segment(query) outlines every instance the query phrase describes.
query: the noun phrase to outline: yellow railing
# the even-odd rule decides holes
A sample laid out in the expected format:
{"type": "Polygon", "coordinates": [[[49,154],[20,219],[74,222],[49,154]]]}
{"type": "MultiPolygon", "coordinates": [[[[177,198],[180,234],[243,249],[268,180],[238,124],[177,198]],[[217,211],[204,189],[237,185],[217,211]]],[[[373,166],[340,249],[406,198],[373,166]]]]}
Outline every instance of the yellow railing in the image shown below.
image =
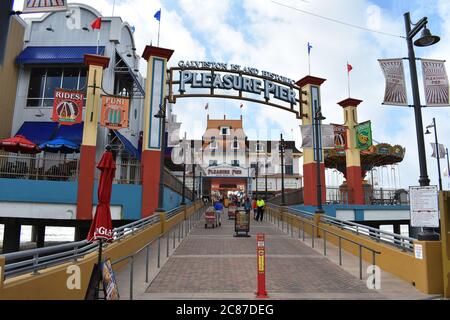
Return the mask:
{"type": "MultiPolygon", "coordinates": [[[[5,259],[0,255],[0,300],[83,300],[85,299],[94,266],[97,264],[98,256],[97,252],[92,252],[76,260],[40,270],[36,273],[32,273],[16,276],[5,280],[4,273],[5,259]]],[[[167,233],[176,225],[181,222],[188,223],[187,219],[196,213],[204,205],[200,201],[185,207],[177,214],[166,220],[165,214],[161,214],[160,221],[147,227],[129,234],[117,241],[105,247],[103,251],[104,259],[111,259],[111,261],[116,261],[133,254],[167,233]]],[[[127,262],[125,262],[114,265],[115,270],[122,268],[127,262]]]]}

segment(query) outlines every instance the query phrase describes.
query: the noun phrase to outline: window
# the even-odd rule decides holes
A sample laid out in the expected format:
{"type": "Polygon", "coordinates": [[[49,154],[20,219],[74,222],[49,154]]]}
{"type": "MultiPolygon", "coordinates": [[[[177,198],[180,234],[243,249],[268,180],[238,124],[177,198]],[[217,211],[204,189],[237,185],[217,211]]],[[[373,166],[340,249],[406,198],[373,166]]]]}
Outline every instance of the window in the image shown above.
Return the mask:
{"type": "Polygon", "coordinates": [[[81,90],[86,92],[86,79],[87,73],[86,69],[70,67],[72,68],[32,68],[30,72],[30,78],[28,90],[27,105],[29,107],[52,107],[53,105],[54,90],[58,88],[63,88],[71,90],[81,90]]]}
{"type": "Polygon", "coordinates": [[[216,160],[210,160],[209,163],[210,168],[211,167],[216,166],[218,166],[218,161],[216,160]]]}
{"type": "Polygon", "coordinates": [[[256,146],[256,152],[264,152],[264,145],[261,143],[257,143],[256,146]]]}
{"type": "Polygon", "coordinates": [[[240,164],[239,160],[232,160],[232,166],[237,167],[241,166],[240,165],[240,164]]]}
{"type": "Polygon", "coordinates": [[[289,175],[293,175],[294,174],[293,165],[285,165],[285,174],[289,175]]]}
{"type": "Polygon", "coordinates": [[[230,128],[228,127],[221,127],[220,130],[221,134],[224,135],[230,135],[230,128]]]}
{"type": "Polygon", "coordinates": [[[210,145],[210,149],[218,149],[218,147],[217,142],[215,137],[212,137],[211,140],[210,145]]]}
{"type": "Polygon", "coordinates": [[[232,143],[231,148],[235,150],[239,149],[239,143],[237,137],[235,137],[233,142],[232,143]]]}

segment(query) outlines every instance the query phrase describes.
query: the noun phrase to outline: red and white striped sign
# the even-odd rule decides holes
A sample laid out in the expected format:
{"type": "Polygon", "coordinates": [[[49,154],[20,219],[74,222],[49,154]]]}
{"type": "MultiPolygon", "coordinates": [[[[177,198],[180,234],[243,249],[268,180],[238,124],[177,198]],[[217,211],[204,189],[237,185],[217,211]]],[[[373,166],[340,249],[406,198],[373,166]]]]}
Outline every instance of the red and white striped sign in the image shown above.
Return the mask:
{"type": "Polygon", "coordinates": [[[61,11],[65,11],[68,9],[67,4],[67,0],[27,0],[24,2],[24,6],[23,13],[33,13],[48,12],[61,11]]]}

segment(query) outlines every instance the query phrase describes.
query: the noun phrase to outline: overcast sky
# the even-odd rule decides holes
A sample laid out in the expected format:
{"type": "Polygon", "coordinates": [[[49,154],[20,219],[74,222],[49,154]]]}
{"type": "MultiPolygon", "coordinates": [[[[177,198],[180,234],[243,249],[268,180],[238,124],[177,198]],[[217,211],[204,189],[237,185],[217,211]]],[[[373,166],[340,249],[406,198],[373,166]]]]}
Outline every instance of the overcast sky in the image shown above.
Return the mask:
{"type": "MultiPolygon", "coordinates": [[[[375,141],[403,145],[407,150],[405,160],[400,168],[400,179],[403,187],[418,184],[419,172],[417,144],[413,109],[381,105],[384,93],[384,79],[377,60],[381,58],[399,58],[408,56],[405,40],[399,37],[382,35],[323,20],[276,4],[270,0],[116,0],[115,13],[136,27],[136,38],[138,53],[142,53],[146,44],[157,41],[158,22],[153,17],[158,8],[162,8],[160,46],[176,50],[170,65],[176,65],[179,60],[204,60],[239,64],[273,72],[297,80],[308,74],[307,43],[312,43],[312,75],[328,79],[322,87],[322,101],[324,114],[330,123],[343,123],[343,111],[336,103],[347,98],[347,60],[353,67],[351,74],[351,96],[364,101],[359,108],[359,121],[372,120],[375,141]]],[[[443,39],[437,45],[423,49],[416,48],[417,57],[450,60],[450,0],[417,1],[413,0],[276,0],[278,2],[330,18],[399,36],[404,34],[403,12],[410,11],[414,22],[427,15],[430,21],[429,28],[443,39]]],[[[246,103],[243,112],[245,129],[250,138],[278,138],[281,132],[301,146],[300,123],[292,114],[256,104],[246,103]]],[[[179,100],[174,108],[189,138],[200,138],[205,128],[206,118],[205,104],[209,103],[211,116],[219,118],[225,113],[230,117],[240,117],[240,101],[202,100],[179,100]]],[[[423,110],[424,127],[436,116],[440,142],[450,148],[450,108],[432,108],[423,110]]],[[[437,184],[437,161],[432,158],[430,142],[434,141],[434,136],[425,136],[427,152],[428,171],[433,184],[437,184]]],[[[105,16],[111,16],[113,0],[79,0],[69,1],[92,5],[105,16]]],[[[24,0],[16,0],[15,9],[20,11],[24,0]]],[[[441,164],[443,174],[447,165],[445,159],[441,164]]],[[[444,177],[445,188],[449,186],[449,177],[444,177]]],[[[143,59],[140,65],[145,77],[145,67],[143,59]]],[[[408,66],[405,62],[406,73],[409,79],[408,66]]],[[[407,81],[409,94],[412,89],[407,81]]]]}

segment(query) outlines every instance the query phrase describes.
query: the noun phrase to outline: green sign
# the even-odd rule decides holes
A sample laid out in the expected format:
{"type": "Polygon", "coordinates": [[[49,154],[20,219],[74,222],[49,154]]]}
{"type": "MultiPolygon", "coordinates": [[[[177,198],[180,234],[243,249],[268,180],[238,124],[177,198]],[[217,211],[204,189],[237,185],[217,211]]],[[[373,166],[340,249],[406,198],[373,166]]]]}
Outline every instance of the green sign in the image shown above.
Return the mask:
{"type": "Polygon", "coordinates": [[[356,126],[356,145],[358,149],[362,150],[366,150],[370,148],[373,144],[372,135],[371,122],[367,121],[356,126]]]}

